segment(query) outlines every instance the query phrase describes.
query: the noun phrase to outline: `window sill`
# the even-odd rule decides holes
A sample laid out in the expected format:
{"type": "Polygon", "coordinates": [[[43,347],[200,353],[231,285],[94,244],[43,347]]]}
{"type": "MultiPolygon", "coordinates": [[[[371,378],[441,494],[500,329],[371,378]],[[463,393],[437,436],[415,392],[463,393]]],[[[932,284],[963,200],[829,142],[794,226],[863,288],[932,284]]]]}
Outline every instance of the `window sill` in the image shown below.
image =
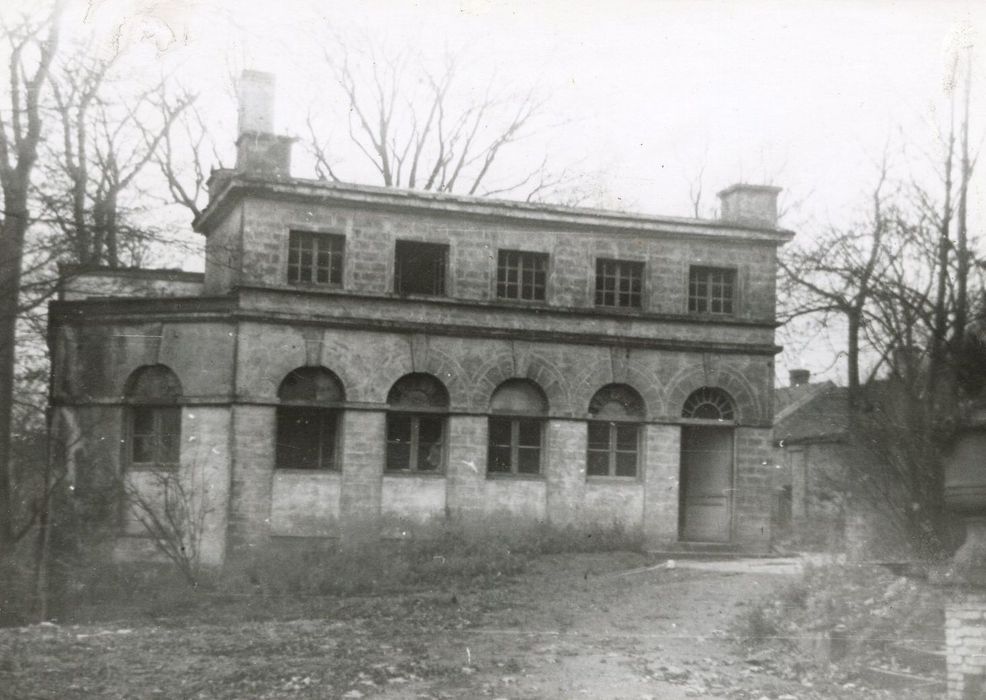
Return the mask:
{"type": "Polygon", "coordinates": [[[325,469],[327,468],[313,469],[283,468],[275,467],[274,472],[277,474],[281,474],[293,476],[315,475],[322,476],[341,476],[341,470],[337,469],[325,469]]]}
{"type": "Polygon", "coordinates": [[[303,289],[333,289],[340,290],[344,289],[343,283],[339,282],[318,282],[292,281],[288,280],[287,283],[290,287],[295,287],[303,289]]]}
{"type": "Polygon", "coordinates": [[[384,477],[411,478],[421,477],[431,479],[438,479],[445,478],[446,475],[444,471],[423,471],[401,470],[386,470],[382,473],[384,477]]]}
{"type": "Polygon", "coordinates": [[[516,473],[494,472],[487,472],[486,475],[487,480],[509,480],[532,481],[545,481],[545,476],[540,473],[536,474],[516,473]]]}
{"type": "Polygon", "coordinates": [[[132,463],[126,466],[126,472],[179,472],[181,464],[170,463],[160,464],[146,463],[134,464],[132,463]]]}
{"type": "Polygon", "coordinates": [[[642,313],[646,310],[641,306],[610,306],[597,304],[593,306],[594,309],[623,314],[637,314],[642,313]]]}
{"type": "Polygon", "coordinates": [[[632,476],[598,475],[587,475],[586,480],[587,483],[608,484],[639,485],[642,481],[639,475],[632,476]]]}

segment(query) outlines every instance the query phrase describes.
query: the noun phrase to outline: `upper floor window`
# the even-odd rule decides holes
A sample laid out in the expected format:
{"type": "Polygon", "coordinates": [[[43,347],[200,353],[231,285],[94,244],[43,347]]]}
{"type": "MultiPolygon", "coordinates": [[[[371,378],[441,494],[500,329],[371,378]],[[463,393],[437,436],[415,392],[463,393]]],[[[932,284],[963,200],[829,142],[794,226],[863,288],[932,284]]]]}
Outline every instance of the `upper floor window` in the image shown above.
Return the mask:
{"type": "Polygon", "coordinates": [[[341,382],[331,371],[322,367],[303,367],[290,372],[281,383],[278,393],[280,402],[276,414],[277,430],[275,464],[278,469],[337,469],[339,409],[335,408],[344,402],[345,396],[341,382]]]}
{"type": "Polygon", "coordinates": [[[448,245],[398,240],[395,247],[394,291],[399,294],[417,294],[441,296],[446,294],[446,272],[448,253],[448,245]]]}
{"type": "Polygon", "coordinates": [[[181,427],[181,409],[178,403],[182,394],[182,387],[176,375],[164,365],[149,365],[136,369],[128,381],[126,392],[127,399],[130,404],[127,458],[130,467],[139,468],[177,467],[180,461],[181,427]]]}
{"type": "Polygon", "coordinates": [[[490,410],[493,415],[489,418],[489,438],[487,472],[491,474],[540,474],[541,467],[544,417],[547,413],[547,400],[540,388],[534,383],[524,379],[512,379],[504,382],[495,390],[491,399],[490,410]]]}
{"type": "Polygon", "coordinates": [[[639,472],[640,425],[645,419],[645,409],[642,397],[629,385],[611,384],[599,390],[593,397],[589,405],[587,476],[609,476],[636,477],[639,472]]]}
{"type": "Polygon", "coordinates": [[[413,373],[404,376],[394,384],[389,393],[387,401],[389,410],[387,417],[386,432],[387,439],[386,470],[393,471],[437,472],[441,470],[444,460],[444,445],[445,419],[449,404],[448,393],[439,380],[429,374],[413,373]]]}
{"type": "Polygon", "coordinates": [[[548,254],[509,250],[500,250],[498,254],[497,279],[497,298],[545,301],[548,254]]]}
{"type": "Polygon", "coordinates": [[[689,272],[689,311],[701,313],[731,314],[734,310],[735,286],[735,270],[726,268],[692,266],[689,272]]]}
{"type": "Polygon", "coordinates": [[[595,306],[631,308],[642,308],[642,295],[644,263],[633,261],[606,259],[601,258],[596,260],[595,306]]]}
{"type": "Polygon", "coordinates": [[[345,237],[339,234],[331,234],[301,231],[291,231],[289,235],[288,264],[288,283],[307,283],[331,285],[342,285],[343,256],[345,237]]]}

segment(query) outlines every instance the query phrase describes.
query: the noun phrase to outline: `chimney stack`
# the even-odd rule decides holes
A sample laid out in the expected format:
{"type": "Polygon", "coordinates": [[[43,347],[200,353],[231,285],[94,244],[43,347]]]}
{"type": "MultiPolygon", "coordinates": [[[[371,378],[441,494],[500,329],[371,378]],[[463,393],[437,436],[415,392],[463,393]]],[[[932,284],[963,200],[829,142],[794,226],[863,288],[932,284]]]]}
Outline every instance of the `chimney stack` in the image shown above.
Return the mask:
{"type": "Polygon", "coordinates": [[[777,227],[777,198],[781,188],[772,186],[760,185],[736,184],[718,193],[721,203],[721,221],[772,229],[777,227]]]}
{"type": "Polygon", "coordinates": [[[251,70],[244,70],[237,87],[238,103],[238,126],[236,172],[266,178],[277,179],[290,176],[291,148],[294,138],[274,134],[274,114],[275,78],[272,74],[251,70]]]}
{"type": "Polygon", "coordinates": [[[811,374],[810,370],[804,369],[793,369],[789,371],[790,387],[796,387],[809,384],[811,374]]]}

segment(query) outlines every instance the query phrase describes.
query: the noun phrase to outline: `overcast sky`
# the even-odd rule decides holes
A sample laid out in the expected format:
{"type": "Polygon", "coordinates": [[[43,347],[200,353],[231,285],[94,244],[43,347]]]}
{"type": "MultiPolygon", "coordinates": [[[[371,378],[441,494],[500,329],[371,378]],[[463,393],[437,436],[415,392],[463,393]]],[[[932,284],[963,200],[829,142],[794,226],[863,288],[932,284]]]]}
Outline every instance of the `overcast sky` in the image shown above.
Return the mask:
{"type": "MultiPolygon", "coordinates": [[[[785,187],[786,202],[802,202],[784,222],[806,237],[828,224],[848,221],[859,211],[874,180],[874,164],[888,142],[895,154],[906,145],[909,161],[932,146],[945,102],[944,77],[955,48],[977,41],[986,28],[986,2],[911,1],[793,2],[645,2],[636,0],[495,2],[478,0],[451,2],[239,0],[80,0],[73,3],[69,30],[83,26],[96,32],[103,47],[123,45],[134,72],[167,72],[202,93],[210,124],[228,144],[236,137],[229,76],[243,68],[263,69],[278,75],[278,131],[299,135],[304,132],[304,114],[320,93],[319,47],[323,30],[370,32],[387,43],[436,51],[446,45],[469,56],[463,82],[475,75],[478,86],[493,72],[507,85],[535,85],[551,98],[546,109],[556,126],[533,136],[522,149],[527,157],[547,152],[557,165],[572,164],[598,174],[599,203],[658,214],[689,215],[688,182],[704,164],[705,206],[712,207],[715,192],[736,181],[769,182],[785,187]]],[[[780,362],[822,369],[827,362],[791,349],[780,362]]],[[[986,194],[981,175],[973,191],[973,208],[981,210],[986,194]]],[[[983,114],[986,89],[977,91],[976,115],[983,114]]],[[[350,164],[354,178],[364,178],[356,162],[350,164]]],[[[307,177],[303,158],[294,174],[307,177]]],[[[981,50],[977,75],[986,76],[981,50]]]]}

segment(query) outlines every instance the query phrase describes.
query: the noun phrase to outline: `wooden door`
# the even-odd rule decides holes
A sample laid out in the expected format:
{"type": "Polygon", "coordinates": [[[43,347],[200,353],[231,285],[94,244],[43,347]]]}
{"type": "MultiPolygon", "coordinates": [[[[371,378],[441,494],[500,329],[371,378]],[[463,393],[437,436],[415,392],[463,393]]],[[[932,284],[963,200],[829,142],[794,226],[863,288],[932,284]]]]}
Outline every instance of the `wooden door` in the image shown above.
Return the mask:
{"type": "Polygon", "coordinates": [[[680,515],[679,536],[683,541],[714,542],[728,542],[730,538],[733,460],[733,430],[728,428],[697,426],[686,426],[682,428],[681,445],[680,515]]]}

